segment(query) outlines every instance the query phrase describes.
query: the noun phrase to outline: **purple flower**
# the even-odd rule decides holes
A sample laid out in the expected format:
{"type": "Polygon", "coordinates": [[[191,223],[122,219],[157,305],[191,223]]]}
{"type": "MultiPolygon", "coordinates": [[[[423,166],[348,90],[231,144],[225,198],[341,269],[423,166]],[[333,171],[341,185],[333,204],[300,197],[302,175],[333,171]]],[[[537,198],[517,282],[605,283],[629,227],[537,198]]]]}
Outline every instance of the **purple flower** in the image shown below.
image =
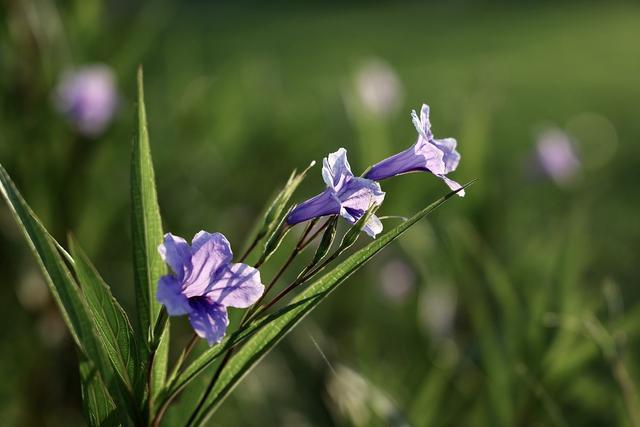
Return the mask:
{"type": "MultiPolygon", "coordinates": [[[[323,160],[322,176],[327,186],[326,190],[320,194],[296,206],[287,218],[287,224],[292,225],[322,216],[339,214],[352,224],[358,221],[372,205],[379,205],[383,202],[385,194],[381,189],[379,184],[371,180],[354,176],[347,159],[347,154],[345,148],[341,148],[323,160]]],[[[383,227],[381,221],[373,214],[363,229],[369,236],[374,237],[381,232],[383,227]]]]}
{"type": "Polygon", "coordinates": [[[95,137],[102,133],[111,120],[118,104],[118,97],[116,92],[114,75],[110,68],[105,65],[90,65],[72,72],[65,73],[57,86],[54,99],[57,110],[67,118],[77,129],[79,133],[89,137],[95,137]]]}
{"type": "Polygon", "coordinates": [[[536,162],[539,168],[549,177],[559,185],[564,186],[568,185],[578,174],[581,166],[573,144],[569,136],[560,130],[556,129],[552,129],[546,131],[541,134],[537,142],[536,149],[536,162]]]}
{"type": "MultiPolygon", "coordinates": [[[[435,139],[431,131],[431,125],[429,119],[429,106],[423,103],[419,119],[416,112],[412,110],[412,121],[419,135],[416,143],[409,148],[374,165],[365,173],[364,177],[370,179],[378,181],[391,177],[407,173],[419,171],[427,171],[442,179],[453,191],[461,188],[460,184],[444,176],[456,169],[460,160],[460,155],[456,150],[457,141],[453,138],[435,139]]],[[[460,197],[464,196],[464,190],[457,192],[460,197]]]]}
{"type": "Polygon", "coordinates": [[[175,274],[166,275],[160,278],[157,290],[157,298],[166,308],[170,316],[188,315],[191,324],[197,334],[208,341],[209,345],[220,342],[224,335],[229,322],[226,307],[246,308],[255,303],[265,290],[258,270],[243,263],[232,263],[232,253],[229,242],[222,234],[201,231],[194,236],[191,246],[182,238],[167,233],[162,244],[158,248],[159,253],[175,274]]]}

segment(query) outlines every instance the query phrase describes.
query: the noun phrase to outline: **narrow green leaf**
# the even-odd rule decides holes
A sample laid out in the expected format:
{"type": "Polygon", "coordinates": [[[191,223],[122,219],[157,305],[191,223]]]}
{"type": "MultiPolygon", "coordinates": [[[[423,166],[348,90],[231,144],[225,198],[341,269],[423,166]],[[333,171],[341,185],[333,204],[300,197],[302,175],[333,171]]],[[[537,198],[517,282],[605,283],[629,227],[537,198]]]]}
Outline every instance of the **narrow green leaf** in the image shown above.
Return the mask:
{"type": "Polygon", "coordinates": [[[140,365],[138,359],[139,355],[134,333],[126,313],[114,298],[109,287],[104,281],[81,248],[74,239],[70,239],[70,247],[74,261],[74,268],[84,296],[96,326],[97,333],[117,374],[131,392],[135,389],[136,394],[144,392],[143,384],[134,384],[133,380],[137,377],[137,371],[140,365]]]}
{"type": "MultiPolygon", "coordinates": [[[[138,329],[141,359],[145,365],[149,357],[149,343],[157,339],[152,336],[152,331],[160,312],[161,307],[155,297],[155,289],[159,279],[167,270],[157,250],[163,238],[161,219],[156,193],[155,180],[148,134],[144,98],[142,68],[138,68],[137,81],[137,130],[134,138],[131,167],[132,232],[135,288],[139,327],[138,329]]],[[[162,388],[166,374],[166,363],[168,348],[168,339],[162,338],[156,353],[157,360],[153,363],[152,388],[154,394],[162,388]]],[[[146,369],[138,369],[140,376],[137,381],[142,381],[146,376],[146,369]]],[[[163,334],[168,334],[168,323],[163,334]]]]}
{"type": "Polygon", "coordinates": [[[119,413],[121,409],[117,406],[108,392],[94,364],[82,353],[78,351],[80,377],[81,379],[81,391],[83,411],[88,425],[92,427],[98,427],[121,426],[125,425],[122,420],[126,419],[126,414],[119,413]]]}
{"type": "Polygon", "coordinates": [[[53,239],[28,206],[18,191],[4,168],[0,165],[0,189],[37,260],[68,328],[76,344],[87,358],[91,361],[98,370],[111,395],[127,410],[132,419],[136,420],[136,411],[131,396],[115,374],[103,348],[96,336],[95,327],[92,317],[82,294],[66,265],[57,248],[58,244],[53,239]]]}
{"type": "Polygon", "coordinates": [[[267,238],[261,259],[265,257],[264,253],[269,249],[266,246],[272,238],[273,234],[277,233],[280,225],[285,220],[287,209],[286,211],[287,204],[297,188],[303,180],[311,167],[315,166],[315,160],[299,174],[294,170],[290,176],[286,184],[273,200],[266,213],[261,227],[256,237],[257,243],[265,237],[267,238]]]}
{"type": "Polygon", "coordinates": [[[232,335],[220,345],[205,352],[192,363],[177,379],[167,394],[171,394],[178,391],[204,369],[227,348],[242,340],[246,340],[222,372],[216,385],[207,400],[203,410],[198,416],[198,423],[203,423],[244,376],[248,371],[314,308],[348,277],[381,250],[402,234],[414,224],[453,196],[457,192],[451,192],[422,210],[405,222],[397,226],[352,255],[327,274],[310,285],[287,306],[276,312],[265,317],[256,319],[245,328],[232,335]]]}
{"type": "Polygon", "coordinates": [[[342,239],[338,249],[336,251],[338,254],[343,252],[352,246],[357,240],[366,224],[374,213],[379,209],[380,205],[372,205],[366,212],[345,234],[342,239]]]}
{"type": "Polygon", "coordinates": [[[261,256],[256,265],[257,266],[261,265],[268,260],[271,255],[277,250],[287,233],[290,231],[291,227],[285,225],[285,221],[288,214],[283,216],[280,222],[274,232],[270,236],[266,242],[264,248],[264,250],[261,256]]]}
{"type": "Polygon", "coordinates": [[[320,262],[326,255],[330,249],[334,240],[335,239],[338,221],[338,215],[331,218],[329,223],[323,234],[321,241],[315,253],[310,266],[314,266],[320,262]]]}

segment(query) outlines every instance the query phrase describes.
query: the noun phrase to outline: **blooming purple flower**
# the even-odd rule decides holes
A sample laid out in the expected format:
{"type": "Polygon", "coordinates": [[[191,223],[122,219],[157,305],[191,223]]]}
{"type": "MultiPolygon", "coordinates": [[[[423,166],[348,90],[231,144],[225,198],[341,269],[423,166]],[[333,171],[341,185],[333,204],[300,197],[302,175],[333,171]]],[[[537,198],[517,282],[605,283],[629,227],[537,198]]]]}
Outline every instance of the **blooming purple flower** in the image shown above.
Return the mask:
{"type": "Polygon", "coordinates": [[[578,175],[581,165],[572,142],[568,135],[560,130],[556,129],[552,129],[546,131],[541,134],[537,142],[536,149],[536,162],[539,168],[549,177],[559,185],[563,186],[570,184],[573,179],[578,175]]]}
{"type": "MultiPolygon", "coordinates": [[[[391,177],[407,173],[419,171],[427,171],[442,179],[453,191],[461,188],[460,184],[444,176],[456,169],[460,160],[460,155],[456,150],[457,141],[453,138],[435,139],[431,130],[431,125],[429,119],[429,106],[423,103],[419,119],[416,112],[412,110],[412,121],[419,135],[416,143],[411,147],[372,166],[365,174],[365,178],[378,181],[391,177]]],[[[461,198],[465,194],[463,190],[457,193],[461,198]]]]}
{"type": "MultiPolygon", "coordinates": [[[[322,216],[339,214],[352,224],[358,221],[372,205],[379,205],[383,202],[385,194],[381,189],[379,184],[371,180],[354,176],[347,159],[347,152],[343,147],[338,150],[330,155],[323,160],[322,176],[327,186],[326,190],[320,194],[296,206],[287,218],[287,224],[292,225],[322,216]]],[[[381,221],[373,214],[362,229],[373,238],[381,232],[383,227],[381,221]]]]}
{"type": "Polygon", "coordinates": [[[265,291],[257,269],[241,263],[232,263],[232,253],[229,242],[222,234],[201,231],[194,236],[190,246],[184,239],[169,233],[165,234],[163,243],[159,245],[158,250],[164,261],[170,266],[174,273],[160,277],[157,292],[157,300],[164,305],[170,316],[188,315],[191,324],[197,334],[208,341],[209,345],[220,342],[224,335],[229,322],[226,307],[246,308],[255,303],[265,291]]]}
{"type": "Polygon", "coordinates": [[[57,110],[67,118],[77,129],[82,134],[89,137],[95,137],[102,133],[110,122],[117,107],[118,98],[115,86],[115,78],[110,68],[105,65],[90,65],[72,72],[65,73],[57,86],[54,99],[57,110]]]}

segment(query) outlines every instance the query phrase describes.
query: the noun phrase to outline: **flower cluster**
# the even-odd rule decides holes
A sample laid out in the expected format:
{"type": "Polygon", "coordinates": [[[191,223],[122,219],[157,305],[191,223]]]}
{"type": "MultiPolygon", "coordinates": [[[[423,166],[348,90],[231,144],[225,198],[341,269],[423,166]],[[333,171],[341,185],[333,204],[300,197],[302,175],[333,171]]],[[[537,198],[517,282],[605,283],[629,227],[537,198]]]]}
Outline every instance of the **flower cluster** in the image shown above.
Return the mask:
{"type": "MultiPolygon", "coordinates": [[[[220,341],[224,335],[229,322],[226,307],[246,308],[252,305],[262,297],[265,288],[261,282],[259,270],[243,263],[232,263],[232,254],[229,242],[222,234],[201,232],[194,237],[191,246],[182,238],[167,234],[158,249],[163,259],[175,273],[161,277],[158,284],[157,297],[171,316],[187,315],[196,333],[211,345],[220,341]]],[[[385,196],[378,181],[407,173],[421,171],[429,172],[441,179],[453,190],[458,190],[459,196],[465,196],[458,183],[445,176],[456,169],[461,156],[456,150],[456,140],[452,138],[434,139],[429,120],[429,108],[426,104],[422,106],[420,118],[414,110],[411,115],[418,134],[418,141],[406,150],[381,161],[368,169],[362,177],[356,177],[352,172],[344,147],[328,155],[323,161],[322,176],[327,188],[323,192],[295,206],[286,218],[286,224],[290,226],[324,216],[339,215],[351,224],[355,224],[370,209],[381,205],[385,196]]],[[[382,231],[383,225],[378,217],[371,215],[362,230],[373,238],[382,231]]]]}

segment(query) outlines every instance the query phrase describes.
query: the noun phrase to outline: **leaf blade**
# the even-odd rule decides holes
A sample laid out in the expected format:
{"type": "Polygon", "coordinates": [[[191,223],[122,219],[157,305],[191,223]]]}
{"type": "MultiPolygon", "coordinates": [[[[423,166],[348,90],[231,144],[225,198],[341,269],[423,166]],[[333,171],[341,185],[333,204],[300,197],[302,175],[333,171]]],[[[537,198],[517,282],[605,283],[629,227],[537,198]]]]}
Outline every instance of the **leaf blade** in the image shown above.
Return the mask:
{"type": "Polygon", "coordinates": [[[78,351],[80,377],[81,381],[81,391],[83,411],[88,425],[92,427],[112,426],[125,425],[120,421],[124,418],[119,414],[120,408],[115,403],[106,388],[93,363],[82,353],[78,351]]]}
{"type": "MultiPolygon", "coordinates": [[[[157,247],[162,241],[163,235],[160,212],[156,194],[155,177],[151,155],[144,100],[143,75],[142,68],[139,67],[137,77],[137,127],[132,149],[131,172],[132,234],[136,304],[138,315],[138,326],[141,360],[146,364],[150,354],[149,343],[156,339],[152,334],[153,328],[161,310],[161,306],[155,297],[155,288],[160,277],[166,273],[166,268],[157,251],[157,247]]],[[[155,395],[163,387],[166,374],[166,362],[168,355],[168,321],[160,339],[160,344],[155,352],[156,361],[152,364],[152,390],[155,395]]],[[[146,378],[145,369],[141,369],[137,381],[142,383],[146,378]]]]}
{"type": "Polygon", "coordinates": [[[126,313],[113,296],[109,287],[104,281],[75,239],[70,238],[70,247],[73,259],[75,260],[74,269],[81,285],[81,289],[94,320],[98,336],[101,340],[111,362],[120,377],[130,390],[136,390],[136,394],[140,392],[141,384],[134,384],[139,364],[139,358],[138,347],[135,335],[126,313]]]}
{"type": "Polygon", "coordinates": [[[110,394],[125,408],[132,419],[136,420],[136,410],[131,396],[118,380],[95,334],[94,325],[85,301],[79,288],[64,262],[58,250],[59,245],[49,234],[27,204],[4,168],[0,164],[0,191],[5,199],[28,244],[40,266],[50,290],[76,345],[99,371],[104,384],[108,387],[110,394]]]}

